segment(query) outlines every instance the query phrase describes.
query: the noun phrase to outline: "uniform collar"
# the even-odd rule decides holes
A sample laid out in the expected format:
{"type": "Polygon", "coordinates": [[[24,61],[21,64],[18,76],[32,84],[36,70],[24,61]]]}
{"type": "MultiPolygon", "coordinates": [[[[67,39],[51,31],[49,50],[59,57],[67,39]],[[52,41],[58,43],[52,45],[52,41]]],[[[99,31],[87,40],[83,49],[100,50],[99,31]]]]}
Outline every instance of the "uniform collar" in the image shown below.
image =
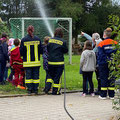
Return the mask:
{"type": "Polygon", "coordinates": [[[110,39],[110,37],[105,37],[107,38],[103,38],[105,39],[103,40],[110,39]]]}

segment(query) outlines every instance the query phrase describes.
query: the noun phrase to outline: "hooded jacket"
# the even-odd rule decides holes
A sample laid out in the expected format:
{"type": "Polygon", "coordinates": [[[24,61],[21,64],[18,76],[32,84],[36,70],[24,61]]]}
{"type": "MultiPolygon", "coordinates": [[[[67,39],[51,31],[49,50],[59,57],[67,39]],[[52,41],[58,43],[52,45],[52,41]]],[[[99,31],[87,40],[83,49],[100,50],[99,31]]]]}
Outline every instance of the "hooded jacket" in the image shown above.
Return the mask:
{"type": "Polygon", "coordinates": [[[80,64],[80,68],[83,69],[81,70],[86,72],[95,71],[96,65],[96,56],[94,51],[92,50],[84,50],[81,55],[80,64]]]}
{"type": "Polygon", "coordinates": [[[23,60],[21,59],[19,47],[16,47],[12,49],[11,50],[10,63],[11,67],[12,66],[15,64],[22,65],[23,67],[23,60]]]}

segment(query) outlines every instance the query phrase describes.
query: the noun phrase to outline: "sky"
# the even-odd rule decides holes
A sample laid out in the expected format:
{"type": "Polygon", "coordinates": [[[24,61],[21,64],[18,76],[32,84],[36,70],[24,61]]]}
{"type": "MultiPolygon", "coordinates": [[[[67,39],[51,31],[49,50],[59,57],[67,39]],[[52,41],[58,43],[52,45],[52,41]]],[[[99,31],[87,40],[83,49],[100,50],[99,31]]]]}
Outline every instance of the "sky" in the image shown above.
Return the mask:
{"type": "Polygon", "coordinates": [[[112,3],[118,2],[119,6],[120,4],[120,0],[111,0],[114,2],[112,3]]]}

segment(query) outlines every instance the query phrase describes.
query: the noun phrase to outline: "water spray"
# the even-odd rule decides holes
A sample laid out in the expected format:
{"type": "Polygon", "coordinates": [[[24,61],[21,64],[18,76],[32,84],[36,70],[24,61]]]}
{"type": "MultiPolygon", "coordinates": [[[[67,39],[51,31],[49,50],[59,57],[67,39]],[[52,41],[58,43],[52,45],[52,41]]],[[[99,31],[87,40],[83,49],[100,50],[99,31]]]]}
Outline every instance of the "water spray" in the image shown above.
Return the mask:
{"type": "Polygon", "coordinates": [[[44,7],[43,0],[35,0],[35,3],[38,9],[40,14],[41,14],[42,18],[45,18],[44,21],[47,28],[52,38],[54,36],[51,26],[48,20],[47,21],[47,17],[44,7]]]}
{"type": "MultiPolygon", "coordinates": [[[[41,15],[44,19],[45,24],[52,38],[54,36],[53,32],[51,28],[51,26],[48,20],[47,19],[47,15],[46,15],[43,3],[43,0],[35,0],[35,3],[41,15]]],[[[69,117],[73,120],[75,119],[71,116],[66,107],[66,83],[65,70],[65,65],[64,68],[64,108],[69,117]]],[[[59,25],[60,27],[64,28],[61,26],[60,25],[60,24],[59,25]]],[[[67,29],[67,31],[68,31],[68,30],[67,29]]]]}

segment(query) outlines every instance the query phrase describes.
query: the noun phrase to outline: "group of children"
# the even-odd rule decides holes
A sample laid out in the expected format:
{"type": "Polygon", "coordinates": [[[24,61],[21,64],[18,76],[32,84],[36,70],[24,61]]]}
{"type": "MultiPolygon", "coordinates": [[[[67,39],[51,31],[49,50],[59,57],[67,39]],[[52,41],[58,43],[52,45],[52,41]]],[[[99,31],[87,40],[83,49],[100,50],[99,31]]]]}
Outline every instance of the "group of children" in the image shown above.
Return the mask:
{"type": "MultiPolygon", "coordinates": [[[[83,32],[80,34],[88,39],[84,44],[83,53],[82,51],[80,62],[80,72],[82,72],[83,80],[83,92],[82,96],[86,96],[87,92],[88,92],[87,87],[87,83],[89,82],[90,89],[89,93],[93,96],[95,95],[93,81],[92,82],[92,77],[94,70],[96,73],[96,77],[98,81],[98,91],[97,91],[100,96],[101,99],[106,99],[107,94],[107,90],[109,95],[110,99],[114,98],[114,86],[110,84],[110,79],[108,82],[109,72],[108,63],[107,61],[109,60],[112,53],[115,53],[115,50],[113,50],[112,45],[113,43],[117,44],[117,42],[116,42],[111,39],[110,40],[112,30],[109,28],[104,31],[104,40],[102,41],[99,34],[95,32],[92,36],[92,37],[87,34],[83,32]],[[106,73],[103,77],[103,75],[102,70],[106,73]]],[[[59,80],[64,68],[64,62],[63,53],[67,53],[68,50],[66,45],[62,39],[60,39],[64,36],[58,36],[61,29],[56,29],[55,35],[55,41],[53,38],[50,42],[49,37],[45,37],[44,40],[44,44],[42,45],[43,63],[43,67],[46,72],[45,88],[43,92],[48,93],[51,87],[52,82],[54,81],[53,86],[53,94],[59,94],[60,92],[60,85],[59,80]],[[63,49],[64,47],[64,51],[61,53],[61,51],[57,49],[57,47],[63,49]],[[55,77],[55,71],[56,73],[55,69],[59,71],[56,74],[57,77],[55,77]],[[59,58],[59,54],[60,52],[62,57],[60,58],[59,58]],[[59,43],[55,42],[59,40],[59,43]],[[57,53],[54,54],[54,52],[59,52],[57,53]],[[55,57],[57,59],[55,62],[55,57]],[[48,55],[48,51],[49,53],[49,58],[48,55]],[[56,54],[58,55],[57,57],[56,56],[56,54]]],[[[4,84],[4,74],[6,70],[5,67],[6,65],[7,67],[11,66],[11,72],[7,80],[17,87],[18,88],[22,89],[26,89],[25,84],[25,71],[23,65],[23,60],[22,60],[19,47],[20,47],[21,41],[18,39],[8,39],[6,34],[3,34],[1,39],[0,40],[0,84],[4,84]],[[10,65],[8,64],[10,61],[10,65]]],[[[28,75],[26,78],[26,85],[30,80],[31,78],[27,79],[28,75]]],[[[38,89],[36,88],[37,89],[37,93],[38,93],[38,89]]]]}
{"type": "MultiPolygon", "coordinates": [[[[1,47],[0,51],[1,50],[8,51],[8,53],[6,53],[7,59],[6,58],[2,60],[1,60],[2,58],[1,53],[0,55],[0,59],[1,57],[0,61],[1,65],[3,65],[3,61],[5,62],[4,67],[2,67],[0,66],[1,73],[0,76],[0,81],[1,79],[0,84],[2,85],[6,84],[6,81],[8,81],[13,84],[11,85],[13,85],[17,87],[15,88],[26,89],[25,84],[25,71],[23,67],[23,61],[20,54],[20,49],[19,49],[21,41],[21,40],[17,38],[16,39],[12,38],[8,39],[8,37],[6,33],[4,33],[3,32],[2,37],[0,40],[1,44],[0,42],[0,45],[2,45],[4,41],[6,43],[4,44],[8,47],[1,47]],[[10,74],[8,77],[8,69],[10,66],[10,74]]],[[[49,38],[47,35],[44,39],[43,48],[43,67],[46,73],[46,78],[45,82],[46,82],[48,73],[48,57],[47,46],[49,39],[49,38]]]]}
{"type": "Polygon", "coordinates": [[[112,60],[111,57],[112,54],[116,54],[114,53],[118,50],[116,49],[114,49],[113,45],[115,45],[118,43],[114,40],[110,38],[112,38],[112,29],[110,28],[108,28],[104,30],[103,35],[103,40],[101,40],[100,35],[97,33],[93,33],[92,37],[87,34],[83,32],[81,32],[81,35],[87,38],[88,40],[85,42],[82,54],[81,53],[80,66],[80,73],[82,70],[83,82],[83,92],[82,96],[86,96],[86,95],[88,91],[87,86],[88,81],[89,83],[90,89],[89,93],[93,96],[95,95],[93,82],[92,79],[93,72],[96,72],[96,77],[98,81],[98,89],[97,94],[99,94],[99,98],[101,99],[105,99],[107,98],[107,94],[110,99],[114,99],[115,91],[114,93],[115,87],[115,77],[109,77],[110,72],[108,61],[112,60]]]}
{"type": "Polygon", "coordinates": [[[16,88],[25,89],[24,80],[25,72],[24,74],[23,62],[21,58],[19,48],[20,44],[20,40],[18,39],[12,39],[14,38],[8,39],[7,34],[3,33],[2,35],[0,47],[1,48],[0,50],[1,54],[0,52],[1,57],[0,62],[2,64],[4,62],[3,66],[0,66],[1,73],[4,73],[2,74],[4,75],[0,74],[0,80],[1,80],[0,82],[2,85],[5,84],[6,81],[8,81],[12,83],[12,84],[16,86],[16,88]],[[9,66],[11,68],[11,72],[8,78],[8,70],[9,66]],[[3,47],[3,42],[6,45],[4,46],[3,47]],[[6,57],[3,57],[3,61],[2,59],[2,55],[6,57]],[[1,51],[6,51],[4,52],[1,51]],[[4,39],[4,42],[3,41],[4,39]]]}

